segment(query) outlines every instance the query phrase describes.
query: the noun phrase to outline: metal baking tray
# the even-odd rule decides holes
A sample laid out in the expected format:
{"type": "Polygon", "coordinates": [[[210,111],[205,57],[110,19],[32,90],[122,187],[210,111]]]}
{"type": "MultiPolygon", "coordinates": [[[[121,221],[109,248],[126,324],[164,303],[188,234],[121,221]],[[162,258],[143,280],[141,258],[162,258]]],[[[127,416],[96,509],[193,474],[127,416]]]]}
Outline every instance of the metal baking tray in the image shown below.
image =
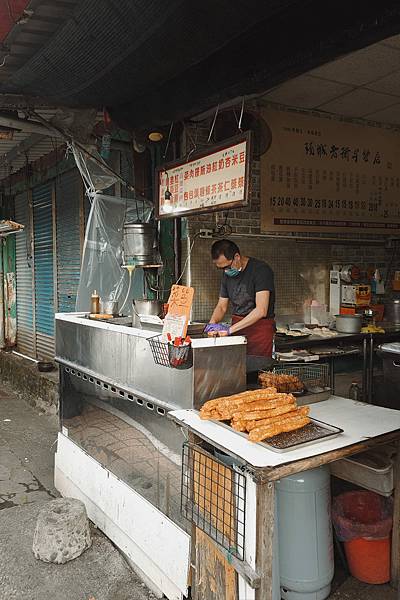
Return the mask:
{"type": "Polygon", "coordinates": [[[322,440],[335,437],[343,433],[343,429],[312,418],[310,417],[311,423],[301,429],[290,432],[285,432],[280,434],[260,443],[269,449],[276,452],[286,452],[301,447],[301,448],[322,440]]]}
{"type": "MultiPolygon", "coordinates": [[[[319,441],[332,438],[341,434],[345,431],[338,427],[326,423],[310,417],[311,423],[301,429],[290,432],[284,432],[267,440],[269,441],[255,442],[274,452],[281,453],[292,451],[292,450],[305,447],[319,441]]],[[[240,435],[248,440],[248,434],[243,432],[237,432],[227,423],[215,420],[214,422],[219,424],[240,435]]]]}

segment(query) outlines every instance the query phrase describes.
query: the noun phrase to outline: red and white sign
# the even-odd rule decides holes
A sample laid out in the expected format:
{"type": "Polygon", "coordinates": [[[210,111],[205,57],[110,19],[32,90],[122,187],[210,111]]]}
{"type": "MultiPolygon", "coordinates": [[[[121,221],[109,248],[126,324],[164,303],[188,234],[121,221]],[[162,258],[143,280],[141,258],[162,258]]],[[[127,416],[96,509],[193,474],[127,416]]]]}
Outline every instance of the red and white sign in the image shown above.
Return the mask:
{"type": "Polygon", "coordinates": [[[193,158],[188,162],[177,162],[165,165],[158,169],[158,194],[156,199],[157,211],[157,218],[180,216],[216,210],[222,210],[247,203],[248,193],[250,154],[250,131],[232,140],[228,140],[224,146],[217,147],[193,158]]]}

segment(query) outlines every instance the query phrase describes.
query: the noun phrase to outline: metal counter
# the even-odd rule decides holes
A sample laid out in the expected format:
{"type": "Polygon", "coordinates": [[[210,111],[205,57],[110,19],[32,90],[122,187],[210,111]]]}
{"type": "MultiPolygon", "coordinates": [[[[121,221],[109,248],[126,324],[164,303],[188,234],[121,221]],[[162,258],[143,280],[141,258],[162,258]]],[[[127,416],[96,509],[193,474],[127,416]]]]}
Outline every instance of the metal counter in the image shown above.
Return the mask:
{"type": "Polygon", "coordinates": [[[84,315],[56,314],[56,359],[59,364],[72,368],[79,369],[92,377],[123,389],[148,401],[155,402],[166,409],[187,408],[199,408],[206,401],[213,398],[238,392],[244,391],[246,386],[246,339],[242,336],[213,339],[194,339],[192,343],[193,351],[193,367],[186,370],[172,369],[155,364],[147,338],[157,335],[157,331],[142,330],[131,327],[88,320],[84,315]]]}
{"type": "Polygon", "coordinates": [[[167,416],[171,410],[199,407],[208,399],[246,390],[246,340],[243,336],[221,339],[194,339],[192,343],[193,351],[193,367],[180,371],[155,364],[147,338],[157,335],[157,331],[142,330],[127,326],[89,320],[82,314],[57,314],[56,319],[56,359],[60,366],[60,416],[62,433],[98,462],[154,505],[183,529],[187,526],[180,513],[181,452],[184,439],[183,433],[167,416]]]}

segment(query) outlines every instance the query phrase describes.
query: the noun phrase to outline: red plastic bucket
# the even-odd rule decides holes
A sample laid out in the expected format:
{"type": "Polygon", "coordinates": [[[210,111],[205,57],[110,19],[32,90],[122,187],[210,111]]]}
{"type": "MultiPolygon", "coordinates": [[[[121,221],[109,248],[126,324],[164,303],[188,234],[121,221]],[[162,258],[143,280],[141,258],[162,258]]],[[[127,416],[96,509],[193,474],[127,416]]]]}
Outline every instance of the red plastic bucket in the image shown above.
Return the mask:
{"type": "Polygon", "coordinates": [[[344,542],[345,551],[350,572],[354,577],[363,582],[370,584],[382,584],[387,583],[390,579],[391,537],[381,539],[373,539],[359,538],[348,542],[344,542]]]}
{"type": "Polygon", "coordinates": [[[338,536],[344,543],[345,550],[351,574],[361,581],[371,584],[382,584],[388,582],[390,577],[391,537],[393,503],[390,498],[386,498],[369,491],[353,491],[341,495],[335,498],[332,509],[334,523],[338,536]]]}

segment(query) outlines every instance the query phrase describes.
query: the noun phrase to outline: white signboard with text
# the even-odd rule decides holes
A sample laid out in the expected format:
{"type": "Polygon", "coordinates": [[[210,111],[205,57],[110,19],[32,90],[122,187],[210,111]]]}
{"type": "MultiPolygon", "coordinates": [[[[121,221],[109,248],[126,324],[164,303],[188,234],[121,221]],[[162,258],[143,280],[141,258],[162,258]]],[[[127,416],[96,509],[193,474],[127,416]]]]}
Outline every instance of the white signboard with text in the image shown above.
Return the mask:
{"type": "Polygon", "coordinates": [[[192,158],[190,161],[177,162],[164,165],[157,170],[158,180],[158,194],[156,199],[157,213],[157,218],[180,216],[218,210],[222,210],[246,204],[248,196],[249,168],[250,160],[250,133],[246,133],[232,140],[228,140],[225,145],[216,147],[192,158]]]}

